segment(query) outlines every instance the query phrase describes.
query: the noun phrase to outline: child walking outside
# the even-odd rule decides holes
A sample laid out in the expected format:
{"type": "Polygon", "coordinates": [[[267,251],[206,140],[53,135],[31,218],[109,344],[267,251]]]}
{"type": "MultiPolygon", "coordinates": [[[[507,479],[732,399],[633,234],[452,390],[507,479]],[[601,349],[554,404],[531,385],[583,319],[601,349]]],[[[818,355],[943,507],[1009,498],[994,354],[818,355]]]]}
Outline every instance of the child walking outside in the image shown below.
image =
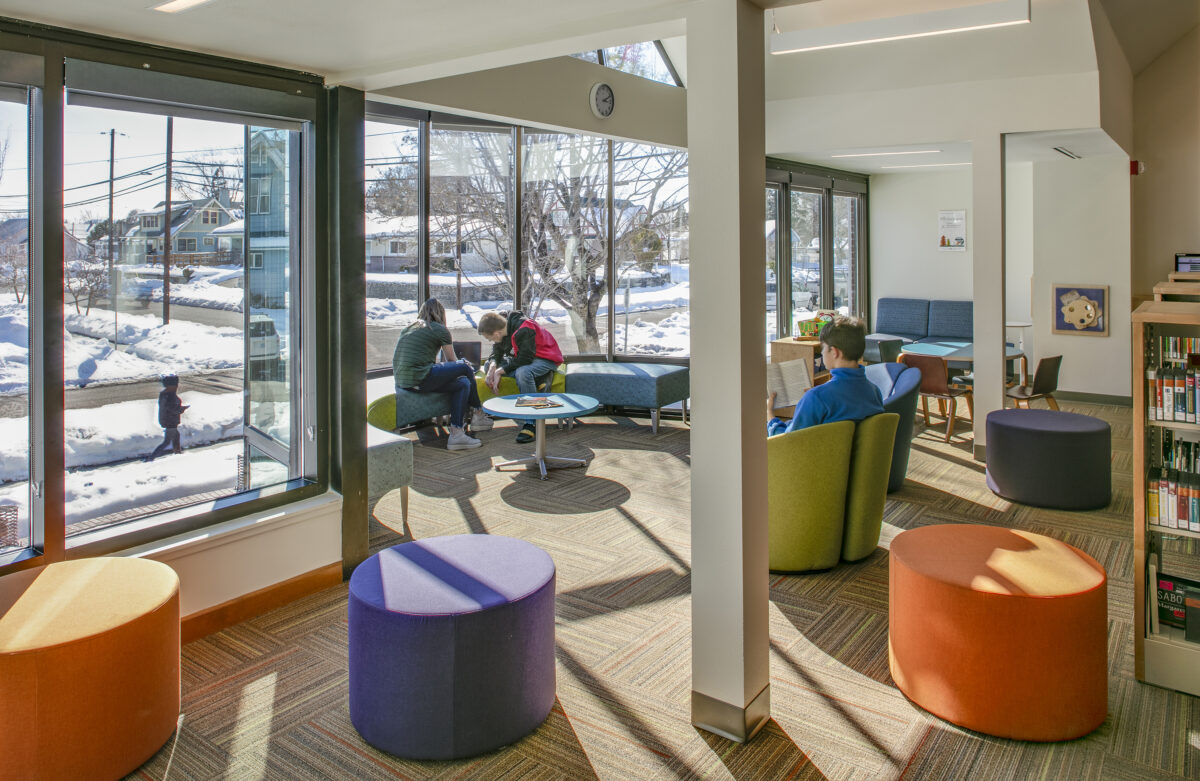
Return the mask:
{"type": "Polygon", "coordinates": [[[158,420],[164,431],[164,439],[145,461],[149,462],[166,453],[168,449],[177,454],[182,452],[179,429],[182,413],[188,409],[190,405],[183,405],[177,393],[180,378],[173,374],[166,374],[161,379],[163,389],[158,396],[158,420]]]}
{"type": "MultiPolygon", "coordinates": [[[[501,378],[506,375],[514,376],[520,394],[537,392],[537,378],[554,372],[563,361],[563,355],[553,336],[544,328],[517,310],[507,314],[488,312],[481,316],[478,328],[479,334],[494,344],[493,351],[488,361],[485,375],[488,386],[496,393],[501,378]]],[[[516,443],[528,443],[535,439],[535,422],[531,419],[524,421],[516,439],[516,443]]]]}

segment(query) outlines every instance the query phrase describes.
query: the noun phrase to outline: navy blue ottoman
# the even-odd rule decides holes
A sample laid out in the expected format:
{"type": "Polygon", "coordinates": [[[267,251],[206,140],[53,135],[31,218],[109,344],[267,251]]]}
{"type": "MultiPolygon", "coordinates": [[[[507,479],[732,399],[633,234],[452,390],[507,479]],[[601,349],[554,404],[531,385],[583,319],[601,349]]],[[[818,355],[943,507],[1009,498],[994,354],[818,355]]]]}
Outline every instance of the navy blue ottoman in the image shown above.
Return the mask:
{"type": "Polygon", "coordinates": [[[1090,416],[1060,411],[1036,409],[1006,409],[989,412],[986,421],[987,486],[997,495],[1018,503],[1040,507],[1075,510],[1095,509],[1106,506],[1111,502],[1111,431],[1107,422],[1090,416]]]}
{"type": "Polygon", "coordinates": [[[397,545],[370,557],[355,569],[349,585],[349,703],[351,723],[368,743],[391,754],[416,759],[454,759],[483,753],[518,740],[543,723],[555,701],[555,658],[554,625],[555,567],[549,556],[538,547],[518,539],[492,535],[460,535],[425,539],[397,545]]]}

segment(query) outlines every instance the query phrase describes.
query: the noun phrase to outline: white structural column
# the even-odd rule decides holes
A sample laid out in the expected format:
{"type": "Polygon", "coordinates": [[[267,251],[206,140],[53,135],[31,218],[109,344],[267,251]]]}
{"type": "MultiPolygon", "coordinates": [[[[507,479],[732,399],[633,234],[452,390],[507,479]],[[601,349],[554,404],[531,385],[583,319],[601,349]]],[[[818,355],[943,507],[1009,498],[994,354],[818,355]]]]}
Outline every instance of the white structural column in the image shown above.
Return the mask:
{"type": "Polygon", "coordinates": [[[691,390],[693,405],[691,482],[692,560],[692,720],[698,726],[740,742],[748,739],[769,719],[768,608],[764,339],[765,263],[764,221],[765,203],[764,37],[762,11],[745,0],[699,0],[687,17],[691,302],[691,390]]]}
{"type": "Polygon", "coordinates": [[[974,458],[985,461],[986,435],[986,417],[988,412],[1003,408],[1005,395],[1005,246],[1004,212],[1005,204],[1005,156],[1003,135],[983,133],[972,142],[973,277],[974,385],[974,458]]]}

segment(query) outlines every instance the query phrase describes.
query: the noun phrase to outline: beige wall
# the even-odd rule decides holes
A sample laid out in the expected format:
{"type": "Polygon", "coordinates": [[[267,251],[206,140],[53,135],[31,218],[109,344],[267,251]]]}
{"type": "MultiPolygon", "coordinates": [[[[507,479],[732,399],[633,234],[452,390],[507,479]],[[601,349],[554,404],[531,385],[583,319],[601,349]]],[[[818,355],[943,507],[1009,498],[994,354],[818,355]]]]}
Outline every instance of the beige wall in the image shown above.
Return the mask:
{"type": "Polygon", "coordinates": [[[1191,31],[1139,74],[1134,81],[1134,157],[1145,163],[1145,173],[1132,179],[1133,201],[1133,293],[1149,295],[1155,283],[1164,279],[1172,269],[1175,252],[1200,252],[1200,27],[1191,31]]]}
{"type": "Polygon", "coordinates": [[[1032,339],[1036,347],[1029,352],[1031,371],[1039,357],[1063,354],[1059,390],[1130,397],[1130,352],[1131,346],[1130,313],[1129,229],[1130,188],[1126,157],[1118,156],[1103,157],[1035,163],[1033,167],[1033,250],[1034,254],[1032,339]],[[1052,284],[1109,285],[1109,333],[1107,337],[1052,333],[1052,284]]]}

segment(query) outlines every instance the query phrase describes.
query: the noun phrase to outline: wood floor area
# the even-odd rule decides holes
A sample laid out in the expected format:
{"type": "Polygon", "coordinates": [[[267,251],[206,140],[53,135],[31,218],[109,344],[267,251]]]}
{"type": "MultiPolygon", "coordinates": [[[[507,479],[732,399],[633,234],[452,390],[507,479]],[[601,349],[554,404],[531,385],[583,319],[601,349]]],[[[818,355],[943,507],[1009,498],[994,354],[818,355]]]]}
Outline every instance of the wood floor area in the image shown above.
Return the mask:
{"type": "Polygon", "coordinates": [[[408,530],[399,522],[399,492],[388,494],[374,508],[373,550],[415,537],[462,533],[504,534],[529,540],[549,551],[558,568],[557,700],[548,719],[534,734],[503,750],[461,762],[412,762],[387,756],[364,744],[348,722],[347,687],[345,584],[186,646],[183,652],[183,718],[177,737],[132,778],[343,779],[655,779],[700,778],[769,779],[1200,779],[1200,699],[1137,683],[1132,672],[1131,412],[1128,408],[1063,405],[1107,420],[1113,425],[1114,502],[1102,512],[1074,513],[1015,506],[991,494],[984,485],[983,466],[971,459],[969,423],[946,445],[939,419],[929,431],[918,425],[906,487],[889,499],[880,550],[861,563],[806,577],[772,577],[770,605],[772,721],[751,743],[742,746],[690,726],[689,429],[666,420],[656,437],[645,420],[594,417],[572,432],[549,430],[549,452],[592,459],[587,469],[556,472],[544,483],[528,473],[497,473],[491,464],[527,453],[508,422],[482,434],[483,448],[450,453],[436,440],[418,446],[408,530]],[[903,529],[943,522],[993,524],[1044,533],[1076,545],[1102,562],[1109,574],[1109,718],[1092,736],[1063,744],[1031,744],[991,738],[956,728],[919,710],[894,688],[887,669],[887,545],[903,529]]]}

